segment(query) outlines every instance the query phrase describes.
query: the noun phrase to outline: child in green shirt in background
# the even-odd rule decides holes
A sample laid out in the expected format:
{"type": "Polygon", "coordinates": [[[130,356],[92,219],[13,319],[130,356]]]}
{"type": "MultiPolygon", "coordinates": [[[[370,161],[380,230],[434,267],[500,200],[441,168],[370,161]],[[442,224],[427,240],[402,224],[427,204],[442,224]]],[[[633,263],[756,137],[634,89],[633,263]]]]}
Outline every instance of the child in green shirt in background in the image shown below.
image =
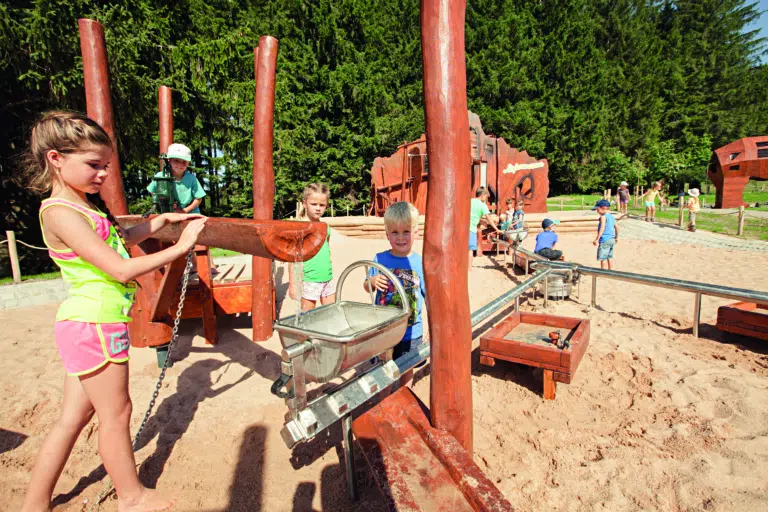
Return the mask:
{"type": "MultiPolygon", "coordinates": [[[[294,265],[289,265],[289,286],[288,291],[290,298],[295,300],[300,292],[301,296],[301,308],[303,312],[315,308],[318,300],[324,305],[334,302],[336,293],[335,284],[332,280],[333,276],[330,247],[329,243],[330,237],[330,228],[327,237],[319,252],[311,259],[303,263],[303,285],[300,291],[296,289],[296,283],[294,265]]],[[[326,185],[319,183],[311,183],[304,188],[303,195],[303,204],[307,220],[314,222],[319,222],[329,204],[330,192],[326,185]]]]}
{"type": "MultiPolygon", "coordinates": [[[[191,160],[191,149],[184,145],[175,143],[168,146],[167,156],[171,165],[174,179],[175,199],[176,199],[175,210],[180,213],[201,213],[199,206],[206,194],[197,178],[190,172],[186,170],[191,160]]],[[[154,193],[156,189],[156,184],[154,181],[146,188],[150,193],[154,193]]],[[[163,173],[159,172],[154,176],[162,177],[163,173]]]]}

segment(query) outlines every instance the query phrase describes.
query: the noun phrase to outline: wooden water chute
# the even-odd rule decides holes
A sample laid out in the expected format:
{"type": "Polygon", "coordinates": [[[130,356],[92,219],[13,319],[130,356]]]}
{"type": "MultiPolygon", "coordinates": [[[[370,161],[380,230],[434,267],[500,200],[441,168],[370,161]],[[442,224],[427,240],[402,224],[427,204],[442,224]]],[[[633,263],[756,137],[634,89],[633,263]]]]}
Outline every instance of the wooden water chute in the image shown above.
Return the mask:
{"type": "MultiPolygon", "coordinates": [[[[285,221],[210,218],[199,238],[196,250],[199,280],[189,287],[182,318],[202,318],[207,343],[217,343],[216,314],[252,312],[253,291],[250,280],[226,282],[230,271],[225,269],[215,279],[211,272],[211,260],[207,246],[218,247],[252,255],[262,260],[293,261],[310,258],[318,252],[326,238],[327,226],[322,223],[304,223],[285,221]]],[[[171,333],[171,316],[178,302],[178,286],[184,270],[185,259],[181,258],[161,269],[140,277],[136,301],[129,327],[132,344],[137,347],[162,345],[169,341],[171,333]]],[[[109,87],[106,48],[103,27],[97,21],[81,19],[79,23],[84,71],[87,111],[88,116],[101,124],[115,141],[115,133],[109,87]]],[[[101,190],[102,198],[122,226],[130,227],[146,220],[138,216],[129,216],[120,171],[117,149],[115,145],[107,179],[101,190]]],[[[184,227],[184,223],[166,227],[139,245],[130,248],[131,255],[135,257],[159,251],[162,243],[172,243],[177,241],[184,227]]],[[[159,92],[161,151],[172,142],[172,123],[170,90],[163,89],[159,92]]],[[[272,307],[269,294],[260,297],[269,307],[267,319],[271,336],[272,307]]],[[[253,314],[254,324],[263,324],[261,317],[253,314]]],[[[270,101],[269,97],[260,99],[257,94],[257,101],[270,101]]]]}

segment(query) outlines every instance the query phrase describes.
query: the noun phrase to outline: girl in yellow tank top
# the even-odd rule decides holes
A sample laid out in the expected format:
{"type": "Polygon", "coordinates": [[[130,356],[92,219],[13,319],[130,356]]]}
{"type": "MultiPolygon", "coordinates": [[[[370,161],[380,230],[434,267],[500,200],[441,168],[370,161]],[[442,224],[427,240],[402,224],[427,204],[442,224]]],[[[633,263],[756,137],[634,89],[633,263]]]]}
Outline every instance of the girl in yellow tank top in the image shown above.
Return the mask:
{"type": "Polygon", "coordinates": [[[662,185],[661,182],[655,182],[651,188],[643,194],[644,204],[646,210],[645,217],[645,222],[655,222],[655,215],[656,211],[655,200],[657,196],[662,197],[661,192],[662,185]]]}
{"type": "Polygon", "coordinates": [[[44,239],[50,255],[61,269],[63,278],[71,285],[69,297],[63,302],[57,314],[55,329],[56,343],[67,373],[61,415],[44,442],[34,467],[22,510],[48,510],[56,482],[81,431],[96,412],[99,422],[99,452],[118,494],[118,508],[122,510],[164,510],[174,505],[174,500],[146,488],[138,480],[130,435],[131,404],[128,391],[128,348],[127,323],[135,291],[134,279],[182,257],[194,246],[206,220],[201,215],[167,214],[158,216],[125,232],[122,238],[109,212],[101,212],[89,202],[86,194],[97,194],[108,175],[113,145],[109,135],[95,122],[80,114],[65,112],[52,112],[43,116],[33,127],[27,157],[30,189],[51,195],[41,205],[40,218],[44,239]],[[168,224],[193,219],[187,226],[177,244],[160,252],[134,259],[129,257],[126,247],[138,243],[168,224]]]}

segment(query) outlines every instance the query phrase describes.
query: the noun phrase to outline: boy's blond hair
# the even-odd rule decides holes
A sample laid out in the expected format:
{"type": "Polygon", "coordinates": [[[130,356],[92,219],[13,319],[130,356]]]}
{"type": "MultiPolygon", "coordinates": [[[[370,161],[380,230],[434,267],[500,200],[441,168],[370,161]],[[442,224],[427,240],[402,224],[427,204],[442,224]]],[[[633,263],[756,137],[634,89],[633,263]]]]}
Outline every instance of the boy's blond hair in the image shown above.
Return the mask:
{"type": "Polygon", "coordinates": [[[403,201],[399,201],[389,206],[385,212],[384,217],[384,222],[385,230],[388,232],[395,228],[403,226],[410,226],[413,230],[418,224],[419,213],[416,207],[411,203],[403,201]]]}

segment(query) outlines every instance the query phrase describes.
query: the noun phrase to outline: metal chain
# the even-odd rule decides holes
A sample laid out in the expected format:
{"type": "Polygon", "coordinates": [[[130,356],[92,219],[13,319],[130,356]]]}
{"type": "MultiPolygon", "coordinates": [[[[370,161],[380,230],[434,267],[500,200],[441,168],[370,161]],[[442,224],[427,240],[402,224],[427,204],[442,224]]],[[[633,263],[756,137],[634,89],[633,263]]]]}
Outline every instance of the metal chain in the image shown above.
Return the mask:
{"type": "MultiPolygon", "coordinates": [[[[167,352],[165,361],[159,376],[147,410],[141,423],[134,437],[132,444],[132,448],[135,453],[140,437],[149,419],[160,392],[161,387],[168,365],[171,360],[171,355],[174,344],[178,337],[178,331],[184,304],[192,266],[192,260],[194,253],[194,246],[187,255],[180,296],[179,303],[167,352]]],[[[100,504],[105,499],[110,495],[114,488],[111,481],[99,495],[88,511],[93,512],[100,504]]]]}

